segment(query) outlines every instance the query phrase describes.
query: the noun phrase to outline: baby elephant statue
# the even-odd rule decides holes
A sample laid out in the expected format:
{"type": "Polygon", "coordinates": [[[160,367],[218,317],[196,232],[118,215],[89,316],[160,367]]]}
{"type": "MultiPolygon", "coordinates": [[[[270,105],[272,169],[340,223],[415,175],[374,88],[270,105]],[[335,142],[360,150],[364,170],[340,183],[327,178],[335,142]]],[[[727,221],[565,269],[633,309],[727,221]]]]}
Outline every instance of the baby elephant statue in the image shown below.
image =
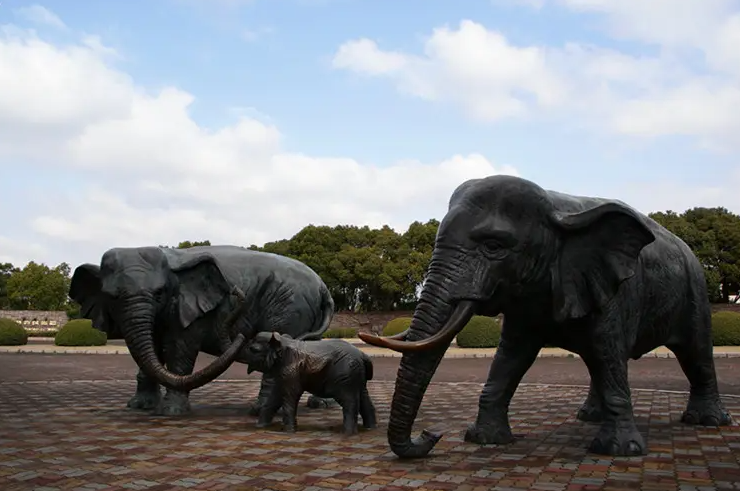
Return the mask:
{"type": "Polygon", "coordinates": [[[274,332],[259,332],[248,345],[248,372],[258,371],[273,377],[275,384],[266,404],[260,410],[257,427],[262,428],[270,425],[278,410],[282,408],[283,430],[289,432],[296,432],[296,412],[302,394],[307,391],[317,397],[334,398],[343,409],[343,433],[350,435],[358,433],[358,413],[362,416],[363,426],[368,429],[377,427],[375,409],[367,389],[367,382],[373,378],[373,365],[371,359],[363,352],[348,342],[338,339],[302,341],[274,332]]]}

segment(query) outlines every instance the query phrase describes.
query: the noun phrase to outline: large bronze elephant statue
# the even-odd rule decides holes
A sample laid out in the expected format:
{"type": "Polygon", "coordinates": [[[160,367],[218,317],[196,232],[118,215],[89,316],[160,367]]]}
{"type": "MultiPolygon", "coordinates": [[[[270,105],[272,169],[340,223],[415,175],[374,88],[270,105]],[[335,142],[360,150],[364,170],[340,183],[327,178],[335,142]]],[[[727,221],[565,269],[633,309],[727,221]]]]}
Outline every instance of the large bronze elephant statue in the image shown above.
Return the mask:
{"type": "Polygon", "coordinates": [[[620,201],[568,195],[543,189],[531,181],[509,176],[493,176],[464,182],[453,192],[446,215],[440,224],[425,283],[408,331],[388,339],[362,332],[364,342],[402,352],[388,426],[388,438],[392,451],[402,457],[425,457],[441,436],[425,430],[419,438],[411,439],[411,430],[427,386],[451,341],[473,315],[504,315],[501,339],[480,397],[477,419],[467,429],[464,440],[481,444],[501,444],[513,441],[507,410],[516,388],[544,345],[555,345],[579,354],[592,377],[589,394],[577,417],[602,423],[589,448],[593,453],[613,455],[638,455],[648,450],[635,424],[628,380],[628,362],[663,344],[674,352],[690,384],[690,396],[682,421],[688,424],[727,425],[732,422],[720,399],[714,366],[709,303],[703,267],[686,244],[656,222],[620,201]]]}
{"type": "MultiPolygon", "coordinates": [[[[304,263],[282,256],[234,246],[203,246],[184,249],[155,247],[113,248],[103,254],[100,265],[84,264],[75,268],[68,296],[81,305],[82,317],[92,319],[94,327],[110,333],[117,332],[122,334],[132,356],[139,366],[137,390],[127,405],[135,409],[155,409],[156,414],[176,415],[189,412],[189,391],[206,384],[224,372],[233,361],[245,363],[245,345],[260,331],[275,331],[300,340],[320,339],[329,326],[334,313],[334,302],[323,280],[304,263]],[[199,350],[219,357],[202,370],[192,373],[199,350]],[[165,397],[161,398],[159,383],[167,388],[165,397]],[[224,324],[228,318],[234,327],[230,332],[224,324]]],[[[259,395],[248,411],[255,416],[267,399],[273,383],[270,377],[263,376],[259,395]]],[[[314,400],[311,405],[328,404],[332,401],[314,400]]]]}

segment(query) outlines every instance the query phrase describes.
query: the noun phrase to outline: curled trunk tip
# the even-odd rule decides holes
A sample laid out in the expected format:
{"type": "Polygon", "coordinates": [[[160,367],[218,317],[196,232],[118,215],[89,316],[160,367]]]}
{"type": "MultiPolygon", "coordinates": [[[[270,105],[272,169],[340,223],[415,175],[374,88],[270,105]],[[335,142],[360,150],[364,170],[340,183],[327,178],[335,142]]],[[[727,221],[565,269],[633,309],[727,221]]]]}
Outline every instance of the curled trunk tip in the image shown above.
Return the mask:
{"type": "Polygon", "coordinates": [[[419,437],[415,438],[410,441],[410,445],[398,445],[392,444],[391,447],[392,451],[400,458],[407,459],[418,458],[422,458],[427,456],[442,437],[443,433],[437,433],[424,429],[421,433],[419,437]]]}

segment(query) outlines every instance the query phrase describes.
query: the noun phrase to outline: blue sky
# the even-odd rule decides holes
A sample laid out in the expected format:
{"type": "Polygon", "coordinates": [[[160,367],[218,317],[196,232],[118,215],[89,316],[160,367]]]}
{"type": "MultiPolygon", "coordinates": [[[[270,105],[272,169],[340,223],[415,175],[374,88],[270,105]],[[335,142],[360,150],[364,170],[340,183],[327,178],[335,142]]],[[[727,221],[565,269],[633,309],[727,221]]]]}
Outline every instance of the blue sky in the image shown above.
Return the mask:
{"type": "Polygon", "coordinates": [[[737,25],[738,9],[726,0],[707,0],[703,7],[680,0],[670,5],[660,0],[648,8],[636,1],[578,0],[375,1],[343,0],[133,0],[125,2],[4,0],[0,6],[0,94],[0,129],[13,128],[13,143],[0,147],[0,164],[8,178],[2,182],[4,231],[0,233],[0,260],[95,261],[107,247],[205,238],[228,243],[258,243],[291,235],[307,223],[389,224],[401,230],[413,219],[440,218],[451,190],[466,178],[511,169],[549,189],[621,198],[644,211],[695,206],[724,206],[740,212],[734,191],[740,147],[727,136],[740,126],[740,72],[729,70],[734,55],[727,43],[737,25]],[[195,98],[181,113],[169,104],[151,109],[153,129],[144,135],[141,122],[104,138],[91,130],[125,118],[156,101],[167,86],[195,98]],[[254,131],[273,131],[273,137],[255,143],[247,130],[226,142],[206,135],[239,125],[240,116],[254,122],[254,131]],[[20,100],[48,100],[38,112],[12,106],[20,100]],[[291,174],[309,172],[290,187],[281,186],[281,171],[291,174]],[[100,91],[92,101],[75,94],[80,84],[100,91]],[[523,108],[519,114],[501,114],[499,109],[514,100],[523,108]],[[231,162],[219,173],[203,174],[222,157],[231,162]],[[30,61],[37,53],[50,68],[35,72],[30,61]],[[180,166],[166,153],[187,146],[180,166]],[[705,32],[694,32],[680,24],[693,19],[705,32]],[[77,85],[70,73],[82,73],[92,74],[77,85]],[[440,170],[437,165],[456,156],[463,159],[440,170]],[[388,187],[406,196],[385,200],[388,187]],[[157,137],[162,127],[184,130],[157,137]],[[364,39],[373,46],[363,51],[354,42],[364,39]],[[642,32],[636,19],[651,20],[642,32]],[[344,186],[355,190],[342,194],[335,190],[344,186]],[[140,166],[133,171],[123,156],[140,166]]]}

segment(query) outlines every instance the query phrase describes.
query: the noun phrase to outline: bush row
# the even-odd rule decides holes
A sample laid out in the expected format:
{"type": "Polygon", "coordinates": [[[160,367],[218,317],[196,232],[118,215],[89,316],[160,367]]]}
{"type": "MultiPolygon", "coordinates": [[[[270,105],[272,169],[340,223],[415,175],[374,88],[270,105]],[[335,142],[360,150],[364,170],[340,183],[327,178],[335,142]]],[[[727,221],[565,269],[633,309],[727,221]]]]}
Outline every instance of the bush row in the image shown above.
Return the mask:
{"type": "MultiPolygon", "coordinates": [[[[482,316],[473,316],[466,326],[457,336],[457,345],[462,348],[492,348],[498,345],[501,332],[501,325],[499,319],[482,316]]],[[[54,336],[56,346],[101,346],[107,344],[107,337],[105,333],[92,327],[91,321],[87,319],[75,319],[66,323],[54,336]]],[[[712,336],[714,346],[740,346],[740,313],[731,311],[718,311],[712,315],[712,336]]],[[[29,332],[18,323],[10,319],[0,318],[0,346],[16,346],[28,344],[29,332]]],[[[405,331],[410,325],[412,319],[408,317],[398,317],[388,322],[382,332],[382,336],[392,336],[405,331]]],[[[353,328],[335,328],[325,331],[323,338],[357,338],[357,330],[353,328]]],[[[53,333],[47,333],[50,337],[53,333]]]]}
{"type": "MultiPolygon", "coordinates": [[[[474,316],[457,336],[457,345],[461,348],[492,348],[497,346],[500,338],[501,326],[499,319],[481,316],[474,316]]],[[[731,311],[718,311],[712,315],[712,336],[714,346],[740,346],[740,313],[731,311]]],[[[383,336],[391,336],[405,331],[410,325],[411,317],[399,317],[388,322],[382,332],[383,336]]]]}
{"type": "MultiPolygon", "coordinates": [[[[456,338],[457,345],[462,348],[487,348],[496,347],[500,338],[501,328],[499,319],[482,316],[473,316],[456,338]]],[[[392,320],[387,323],[382,332],[383,336],[390,336],[398,334],[405,331],[410,326],[412,318],[408,317],[400,317],[392,320]]]]}
{"type": "MultiPolygon", "coordinates": [[[[87,319],[76,319],[68,322],[58,331],[53,335],[56,346],[101,346],[107,344],[107,337],[105,333],[92,327],[91,321],[87,319]]],[[[14,320],[4,318],[0,318],[0,346],[15,346],[26,345],[28,342],[29,332],[14,320]]]]}

